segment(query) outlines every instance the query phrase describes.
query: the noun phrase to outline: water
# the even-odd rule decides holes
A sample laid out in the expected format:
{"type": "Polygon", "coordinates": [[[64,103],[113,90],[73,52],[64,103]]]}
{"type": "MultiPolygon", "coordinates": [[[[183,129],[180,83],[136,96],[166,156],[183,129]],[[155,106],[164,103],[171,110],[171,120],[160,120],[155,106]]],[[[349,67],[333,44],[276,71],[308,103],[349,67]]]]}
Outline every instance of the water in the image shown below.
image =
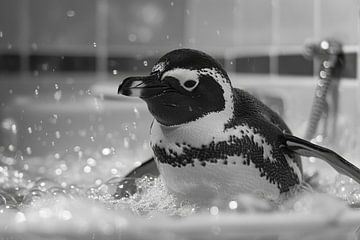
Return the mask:
{"type": "MultiPolygon", "coordinates": [[[[270,214],[284,213],[288,216],[300,213],[325,215],[329,219],[335,219],[351,207],[360,207],[360,186],[352,180],[344,176],[329,173],[330,169],[322,168],[324,172],[318,172],[317,160],[311,159],[305,162],[305,173],[309,177],[312,187],[305,185],[295,190],[291,197],[282,199],[281,203],[275,203],[250,195],[241,195],[226,203],[214,200],[212,206],[204,207],[191,203],[177,200],[175,196],[168,192],[161,178],[156,178],[148,176],[136,180],[137,190],[135,194],[119,198],[118,193],[123,186],[119,184],[123,176],[141,160],[141,156],[134,157],[134,151],[122,150],[121,154],[116,154],[113,148],[104,148],[96,152],[86,151],[75,145],[73,152],[65,154],[54,153],[46,157],[32,157],[26,156],[8,157],[0,155],[1,162],[0,171],[0,227],[1,232],[10,234],[26,232],[31,229],[32,235],[59,236],[86,236],[90,233],[96,234],[97,238],[101,239],[110,236],[117,236],[121,233],[133,234],[147,230],[149,222],[143,221],[157,219],[158,223],[167,224],[173,222],[174,218],[193,219],[190,217],[205,216],[203,220],[234,214],[238,216],[249,216],[246,214],[270,214]]],[[[216,236],[221,233],[221,227],[215,227],[211,233],[216,236]]],[[[182,229],[189,229],[188,225],[182,229]]]]}

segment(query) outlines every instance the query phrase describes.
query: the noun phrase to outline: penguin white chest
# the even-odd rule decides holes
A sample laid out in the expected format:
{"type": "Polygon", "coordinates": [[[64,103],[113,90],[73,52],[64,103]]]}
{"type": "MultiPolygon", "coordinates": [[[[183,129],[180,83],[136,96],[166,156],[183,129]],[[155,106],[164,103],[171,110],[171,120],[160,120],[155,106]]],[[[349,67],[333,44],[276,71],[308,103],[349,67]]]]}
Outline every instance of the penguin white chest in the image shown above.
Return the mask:
{"type": "Polygon", "coordinates": [[[201,121],[184,126],[174,127],[166,127],[162,126],[155,121],[151,130],[151,143],[160,173],[168,189],[176,193],[198,201],[204,199],[212,199],[218,196],[222,198],[230,198],[240,193],[256,193],[264,195],[268,198],[273,199],[277,199],[281,192],[275,183],[268,180],[249,158],[247,155],[247,149],[241,145],[241,140],[253,141],[255,145],[262,147],[261,157],[269,161],[275,161],[271,153],[272,150],[270,145],[266,143],[265,139],[246,125],[225,132],[222,124],[203,124],[201,121]]]}

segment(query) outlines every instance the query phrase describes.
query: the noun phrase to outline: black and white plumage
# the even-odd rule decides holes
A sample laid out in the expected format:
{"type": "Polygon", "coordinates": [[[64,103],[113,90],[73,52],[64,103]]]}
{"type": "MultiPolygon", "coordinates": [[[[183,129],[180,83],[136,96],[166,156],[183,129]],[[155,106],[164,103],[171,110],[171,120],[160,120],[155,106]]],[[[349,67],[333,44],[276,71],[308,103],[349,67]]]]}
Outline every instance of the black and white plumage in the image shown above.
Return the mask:
{"type": "MultiPolygon", "coordinates": [[[[292,136],[288,127],[278,115],[250,94],[242,90],[233,88],[227,74],[220,64],[206,54],[195,50],[187,49],[177,49],[163,56],[154,67],[150,75],[143,77],[132,77],[125,79],[119,87],[118,93],[129,96],[138,96],[144,100],[155,119],[151,127],[150,139],[157,167],[168,189],[180,196],[199,201],[204,201],[218,197],[227,199],[240,193],[254,193],[259,194],[269,199],[278,199],[281,194],[287,192],[293,187],[301,183],[303,178],[301,161],[298,153],[315,156],[324,156],[324,152],[310,143],[292,136]]],[[[331,163],[352,176],[359,179],[360,171],[350,164],[345,164],[333,159],[331,163]]],[[[150,165],[155,168],[151,161],[144,165],[148,170],[150,165]]],[[[141,167],[137,171],[141,172],[141,167]]]]}

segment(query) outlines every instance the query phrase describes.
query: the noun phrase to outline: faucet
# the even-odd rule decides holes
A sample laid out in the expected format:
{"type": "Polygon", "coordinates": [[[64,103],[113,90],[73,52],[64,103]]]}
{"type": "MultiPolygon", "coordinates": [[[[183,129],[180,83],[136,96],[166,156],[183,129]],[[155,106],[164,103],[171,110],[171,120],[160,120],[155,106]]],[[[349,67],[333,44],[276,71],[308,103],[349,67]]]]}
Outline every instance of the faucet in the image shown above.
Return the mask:
{"type": "Polygon", "coordinates": [[[306,140],[314,140],[319,143],[325,141],[332,144],[335,139],[338,110],[339,88],[338,90],[340,75],[344,65],[344,57],[341,43],[333,39],[328,39],[320,41],[319,43],[305,44],[305,57],[309,58],[313,58],[317,61],[319,69],[318,76],[319,78],[316,86],[315,93],[309,120],[305,136],[306,140]]]}

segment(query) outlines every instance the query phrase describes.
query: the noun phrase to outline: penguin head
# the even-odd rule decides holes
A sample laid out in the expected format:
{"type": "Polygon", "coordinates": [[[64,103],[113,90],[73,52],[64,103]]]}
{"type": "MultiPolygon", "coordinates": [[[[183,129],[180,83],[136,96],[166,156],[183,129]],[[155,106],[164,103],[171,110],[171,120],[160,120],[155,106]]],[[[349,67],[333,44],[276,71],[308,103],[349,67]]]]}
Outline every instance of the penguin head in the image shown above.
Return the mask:
{"type": "Polygon", "coordinates": [[[225,111],[232,103],[232,87],[227,73],[217,61],[205,53],[196,50],[188,49],[177,49],[166,54],[159,59],[148,76],[128,77],[119,86],[118,93],[128,96],[134,96],[139,97],[145,101],[150,112],[159,123],[166,126],[174,126],[194,121],[211,113],[215,113],[225,111]]]}

